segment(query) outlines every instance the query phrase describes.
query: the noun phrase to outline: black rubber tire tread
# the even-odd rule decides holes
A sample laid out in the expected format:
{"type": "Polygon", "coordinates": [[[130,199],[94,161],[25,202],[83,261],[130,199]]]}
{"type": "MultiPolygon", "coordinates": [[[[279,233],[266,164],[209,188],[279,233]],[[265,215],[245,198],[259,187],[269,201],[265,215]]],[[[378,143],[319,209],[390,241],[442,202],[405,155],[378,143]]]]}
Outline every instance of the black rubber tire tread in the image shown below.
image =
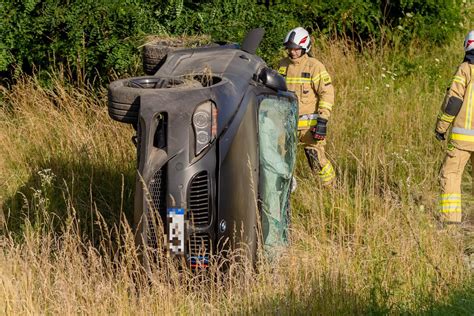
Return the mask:
{"type": "Polygon", "coordinates": [[[123,123],[136,124],[138,120],[139,107],[140,103],[140,94],[144,93],[143,89],[133,88],[126,86],[130,79],[123,79],[112,82],[109,86],[108,93],[108,111],[109,115],[112,119],[123,123]]]}
{"type": "Polygon", "coordinates": [[[137,118],[138,116],[138,112],[133,112],[125,110],[121,110],[109,108],[108,110],[110,114],[111,113],[112,113],[117,116],[129,117],[133,118],[133,117],[137,118]]]}
{"type": "Polygon", "coordinates": [[[151,63],[155,63],[159,62],[162,58],[170,52],[177,49],[177,47],[171,47],[159,44],[148,44],[143,47],[142,57],[143,55],[143,60],[146,64],[148,62],[151,63]]]}
{"type": "Polygon", "coordinates": [[[138,113],[139,111],[139,105],[137,104],[128,104],[120,103],[112,101],[109,101],[109,105],[108,103],[109,108],[117,110],[123,110],[131,112],[134,112],[138,113]]]}
{"type": "Polygon", "coordinates": [[[142,54],[143,68],[145,73],[149,75],[155,74],[159,68],[161,62],[166,55],[172,51],[180,48],[184,48],[184,43],[176,47],[177,43],[162,41],[156,44],[146,44],[143,48],[142,54]]]}
{"type": "Polygon", "coordinates": [[[143,62],[143,67],[144,73],[148,75],[152,75],[156,73],[157,72],[159,68],[158,65],[159,63],[154,64],[144,63],[143,62]]]}
{"type": "Polygon", "coordinates": [[[139,106],[140,102],[140,95],[143,95],[145,91],[142,91],[145,89],[140,89],[126,86],[131,79],[120,79],[122,80],[117,80],[111,83],[108,90],[108,96],[109,106],[115,103],[119,103],[124,105],[128,104],[130,106],[135,105],[139,106]]]}
{"type": "Polygon", "coordinates": [[[123,123],[131,124],[135,124],[138,122],[138,118],[137,116],[133,116],[121,115],[114,112],[109,109],[109,116],[114,120],[123,123]]]}
{"type": "MultiPolygon", "coordinates": [[[[118,80],[111,83],[108,90],[108,110],[111,118],[117,121],[127,123],[136,124],[138,116],[140,103],[140,96],[145,95],[156,94],[156,89],[143,89],[128,86],[128,82],[132,79],[139,79],[143,77],[136,77],[134,78],[130,78],[118,80]]],[[[203,87],[199,81],[190,79],[185,79],[183,84],[175,87],[182,89],[190,88],[190,89],[203,87]]],[[[148,75],[144,78],[150,78],[148,75]]]]}

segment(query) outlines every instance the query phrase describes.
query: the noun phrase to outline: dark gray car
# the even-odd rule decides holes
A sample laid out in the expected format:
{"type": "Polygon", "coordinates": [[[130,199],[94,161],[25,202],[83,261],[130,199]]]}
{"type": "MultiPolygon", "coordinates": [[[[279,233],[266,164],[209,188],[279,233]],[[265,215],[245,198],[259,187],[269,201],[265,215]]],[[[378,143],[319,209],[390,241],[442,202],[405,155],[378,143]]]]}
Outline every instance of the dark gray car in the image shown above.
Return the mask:
{"type": "Polygon", "coordinates": [[[262,29],[250,31],[241,49],[236,45],[180,50],[171,53],[164,59],[155,75],[119,80],[111,83],[109,89],[109,114],[113,119],[134,125],[137,131],[136,139],[138,168],[135,202],[134,226],[136,230],[139,244],[155,248],[162,248],[175,256],[184,256],[192,267],[206,267],[210,255],[239,246],[245,246],[251,258],[255,258],[259,230],[266,250],[271,252],[287,243],[289,195],[296,154],[298,109],[295,95],[287,91],[284,78],[270,68],[254,53],[263,35],[262,29]],[[157,240],[157,229],[164,229],[165,241],[157,240]]]}

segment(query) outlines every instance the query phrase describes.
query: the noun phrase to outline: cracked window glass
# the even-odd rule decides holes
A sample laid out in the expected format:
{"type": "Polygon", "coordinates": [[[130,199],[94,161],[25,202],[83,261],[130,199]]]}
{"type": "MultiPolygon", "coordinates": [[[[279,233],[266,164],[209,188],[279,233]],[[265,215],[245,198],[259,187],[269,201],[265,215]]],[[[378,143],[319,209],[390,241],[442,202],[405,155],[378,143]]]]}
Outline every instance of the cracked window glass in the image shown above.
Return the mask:
{"type": "Polygon", "coordinates": [[[260,185],[259,190],[262,209],[262,224],[264,247],[268,255],[273,256],[279,247],[285,247],[288,243],[289,203],[292,177],[296,159],[298,111],[297,104],[285,97],[271,96],[266,96],[261,101],[259,108],[259,133],[260,185]]]}

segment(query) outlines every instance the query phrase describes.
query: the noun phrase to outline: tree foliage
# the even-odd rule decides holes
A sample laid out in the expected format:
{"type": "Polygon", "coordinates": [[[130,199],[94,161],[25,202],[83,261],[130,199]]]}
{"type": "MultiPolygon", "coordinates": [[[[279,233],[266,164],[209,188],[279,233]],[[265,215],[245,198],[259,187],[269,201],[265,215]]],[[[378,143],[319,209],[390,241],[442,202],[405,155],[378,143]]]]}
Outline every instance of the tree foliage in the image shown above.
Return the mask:
{"type": "Polygon", "coordinates": [[[266,59],[272,58],[281,46],[282,39],[289,29],[298,25],[304,26],[314,32],[341,36],[362,46],[369,42],[407,42],[418,39],[429,44],[444,43],[453,33],[461,28],[463,3],[459,0],[306,0],[271,1],[268,8],[254,0],[211,0],[196,2],[189,0],[80,0],[0,0],[0,70],[6,75],[14,75],[15,71],[31,72],[34,68],[47,69],[53,65],[64,65],[76,73],[90,78],[97,75],[106,76],[113,72],[123,75],[133,69],[140,59],[139,48],[146,34],[181,35],[210,34],[215,41],[225,41],[240,42],[247,30],[256,27],[264,27],[267,32],[259,53],[266,59]]]}

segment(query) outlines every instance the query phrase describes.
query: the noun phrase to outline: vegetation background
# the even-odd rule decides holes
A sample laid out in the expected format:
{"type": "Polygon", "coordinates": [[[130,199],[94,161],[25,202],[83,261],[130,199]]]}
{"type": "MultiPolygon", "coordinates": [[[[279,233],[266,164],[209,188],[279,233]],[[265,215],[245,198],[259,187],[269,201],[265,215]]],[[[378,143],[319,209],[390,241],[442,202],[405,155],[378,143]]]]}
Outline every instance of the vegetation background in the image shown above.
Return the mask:
{"type": "MultiPolygon", "coordinates": [[[[474,240],[436,227],[437,174],[445,146],[434,139],[432,129],[444,91],[463,56],[461,44],[465,31],[474,27],[474,6],[472,1],[433,0],[275,1],[269,8],[251,0],[165,1],[126,0],[64,1],[54,0],[0,1],[0,67],[2,83],[0,91],[0,207],[4,213],[0,241],[0,309],[8,314],[29,313],[212,313],[411,314],[474,314],[474,282],[465,253],[474,249],[474,240]],[[336,190],[323,190],[300,156],[297,173],[299,187],[293,197],[292,245],[275,266],[260,261],[256,271],[236,258],[225,276],[218,270],[200,274],[178,273],[170,262],[153,272],[152,282],[140,266],[127,220],[131,217],[135,169],[132,128],[112,121],[107,114],[106,86],[112,79],[141,74],[140,47],[151,33],[163,36],[207,34],[215,41],[241,41],[248,28],[263,26],[268,32],[259,52],[271,66],[282,56],[281,42],[288,29],[300,25],[310,29],[317,40],[313,52],[326,64],[335,81],[337,99],[330,129],[328,150],[337,169],[339,179],[336,190]]],[[[464,199],[464,209],[472,216],[473,199],[464,199]]],[[[468,173],[463,184],[466,194],[472,183],[468,173]]]]}

